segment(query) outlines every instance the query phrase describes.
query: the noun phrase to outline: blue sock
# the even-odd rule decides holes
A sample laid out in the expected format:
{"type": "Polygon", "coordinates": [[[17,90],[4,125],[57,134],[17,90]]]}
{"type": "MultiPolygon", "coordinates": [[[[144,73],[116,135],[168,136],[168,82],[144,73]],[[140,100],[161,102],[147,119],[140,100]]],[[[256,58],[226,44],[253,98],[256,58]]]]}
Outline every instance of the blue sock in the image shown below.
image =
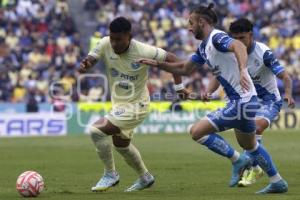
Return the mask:
{"type": "MultiPolygon", "coordinates": [[[[252,166],[254,167],[258,166],[258,162],[254,159],[253,160],[252,166]]],[[[257,139],[257,141],[262,147],[262,139],[257,139]]],[[[251,154],[250,156],[248,152],[247,154],[251,157],[251,154]]]]}
{"type": "Polygon", "coordinates": [[[207,136],[209,137],[202,143],[200,144],[204,145],[214,152],[225,157],[230,158],[234,155],[234,151],[236,151],[219,135],[214,133],[207,136]]]}
{"type": "Polygon", "coordinates": [[[269,177],[273,176],[277,174],[277,170],[272,160],[270,155],[269,154],[264,148],[262,145],[258,144],[259,145],[256,150],[252,151],[253,152],[248,152],[263,170],[267,173],[269,177]]]}

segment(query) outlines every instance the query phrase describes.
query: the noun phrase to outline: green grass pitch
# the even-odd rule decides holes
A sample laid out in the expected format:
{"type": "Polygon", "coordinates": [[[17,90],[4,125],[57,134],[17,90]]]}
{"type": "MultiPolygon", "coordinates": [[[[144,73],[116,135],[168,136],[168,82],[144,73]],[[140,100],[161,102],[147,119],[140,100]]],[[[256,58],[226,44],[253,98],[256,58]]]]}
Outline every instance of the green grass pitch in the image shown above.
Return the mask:
{"type": "MultiPolygon", "coordinates": [[[[247,188],[229,188],[228,184],[230,176],[231,165],[229,161],[218,156],[192,141],[189,136],[184,134],[136,135],[133,141],[140,150],[146,164],[156,178],[156,182],[152,188],[143,191],[132,193],[123,193],[124,189],[135,181],[137,176],[125,163],[115,151],[116,165],[121,177],[119,185],[106,192],[98,193],[90,193],[90,187],[97,182],[102,173],[103,166],[98,159],[91,141],[88,136],[81,136],[30,138],[0,138],[0,199],[7,200],[22,199],[15,190],[15,183],[18,175],[27,170],[37,170],[44,178],[47,189],[37,198],[46,200],[50,199],[57,200],[88,200],[95,199],[132,200],[136,199],[143,200],[149,199],[208,200],[250,200],[254,199],[275,200],[300,200],[300,144],[300,133],[296,131],[269,131],[264,134],[264,144],[271,153],[274,160],[281,173],[289,183],[289,193],[281,195],[255,195],[254,192],[262,188],[269,182],[265,175],[257,184],[247,188]]],[[[238,147],[233,133],[227,132],[222,134],[233,146],[238,147]]]]}

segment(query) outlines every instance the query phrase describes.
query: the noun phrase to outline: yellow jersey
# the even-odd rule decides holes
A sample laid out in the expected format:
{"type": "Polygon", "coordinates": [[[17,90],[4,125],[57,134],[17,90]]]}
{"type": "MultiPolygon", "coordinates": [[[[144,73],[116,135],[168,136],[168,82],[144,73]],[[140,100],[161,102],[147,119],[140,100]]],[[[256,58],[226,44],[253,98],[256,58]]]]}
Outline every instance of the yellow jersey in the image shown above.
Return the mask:
{"type": "Polygon", "coordinates": [[[145,58],[154,59],[160,61],[164,61],[166,57],[166,51],[160,48],[155,47],[138,41],[133,39],[131,40],[130,45],[127,51],[121,54],[116,54],[111,46],[109,36],[104,37],[98,42],[96,47],[90,51],[88,55],[93,57],[98,60],[102,60],[105,64],[108,82],[111,93],[111,98],[113,106],[125,104],[130,103],[149,103],[150,100],[149,93],[147,86],[148,74],[148,70],[149,66],[147,65],[136,63],[136,60],[140,58],[145,58]]]}

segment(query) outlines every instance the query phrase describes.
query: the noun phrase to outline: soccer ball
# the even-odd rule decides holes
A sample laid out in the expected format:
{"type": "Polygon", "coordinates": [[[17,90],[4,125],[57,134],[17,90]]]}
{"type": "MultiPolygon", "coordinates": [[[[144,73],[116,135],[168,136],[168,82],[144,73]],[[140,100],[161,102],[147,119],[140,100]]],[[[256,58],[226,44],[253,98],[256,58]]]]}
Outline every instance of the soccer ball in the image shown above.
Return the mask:
{"type": "Polygon", "coordinates": [[[43,191],[44,187],[44,182],[42,176],[38,173],[34,171],[25,171],[27,172],[23,172],[18,178],[16,184],[16,188],[19,193],[24,197],[36,197],[43,191]]]}

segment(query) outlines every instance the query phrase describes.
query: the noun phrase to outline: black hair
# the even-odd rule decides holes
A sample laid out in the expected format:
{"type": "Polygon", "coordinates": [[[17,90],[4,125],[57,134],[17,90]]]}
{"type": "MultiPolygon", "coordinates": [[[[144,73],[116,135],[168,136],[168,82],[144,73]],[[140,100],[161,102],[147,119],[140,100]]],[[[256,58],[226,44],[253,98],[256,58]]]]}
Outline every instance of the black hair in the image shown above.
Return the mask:
{"type": "Polygon", "coordinates": [[[207,6],[200,6],[196,7],[191,10],[191,13],[195,13],[202,16],[203,17],[207,20],[209,24],[217,24],[218,20],[217,14],[216,13],[213,9],[215,4],[211,3],[207,6]]]}
{"type": "Polygon", "coordinates": [[[131,32],[131,22],[127,19],[124,17],[118,17],[116,18],[111,22],[109,26],[110,32],[115,33],[126,33],[131,32]]]}
{"type": "Polygon", "coordinates": [[[231,33],[239,33],[248,32],[252,32],[253,28],[253,25],[251,21],[246,18],[241,18],[231,23],[229,29],[231,33]]]}

